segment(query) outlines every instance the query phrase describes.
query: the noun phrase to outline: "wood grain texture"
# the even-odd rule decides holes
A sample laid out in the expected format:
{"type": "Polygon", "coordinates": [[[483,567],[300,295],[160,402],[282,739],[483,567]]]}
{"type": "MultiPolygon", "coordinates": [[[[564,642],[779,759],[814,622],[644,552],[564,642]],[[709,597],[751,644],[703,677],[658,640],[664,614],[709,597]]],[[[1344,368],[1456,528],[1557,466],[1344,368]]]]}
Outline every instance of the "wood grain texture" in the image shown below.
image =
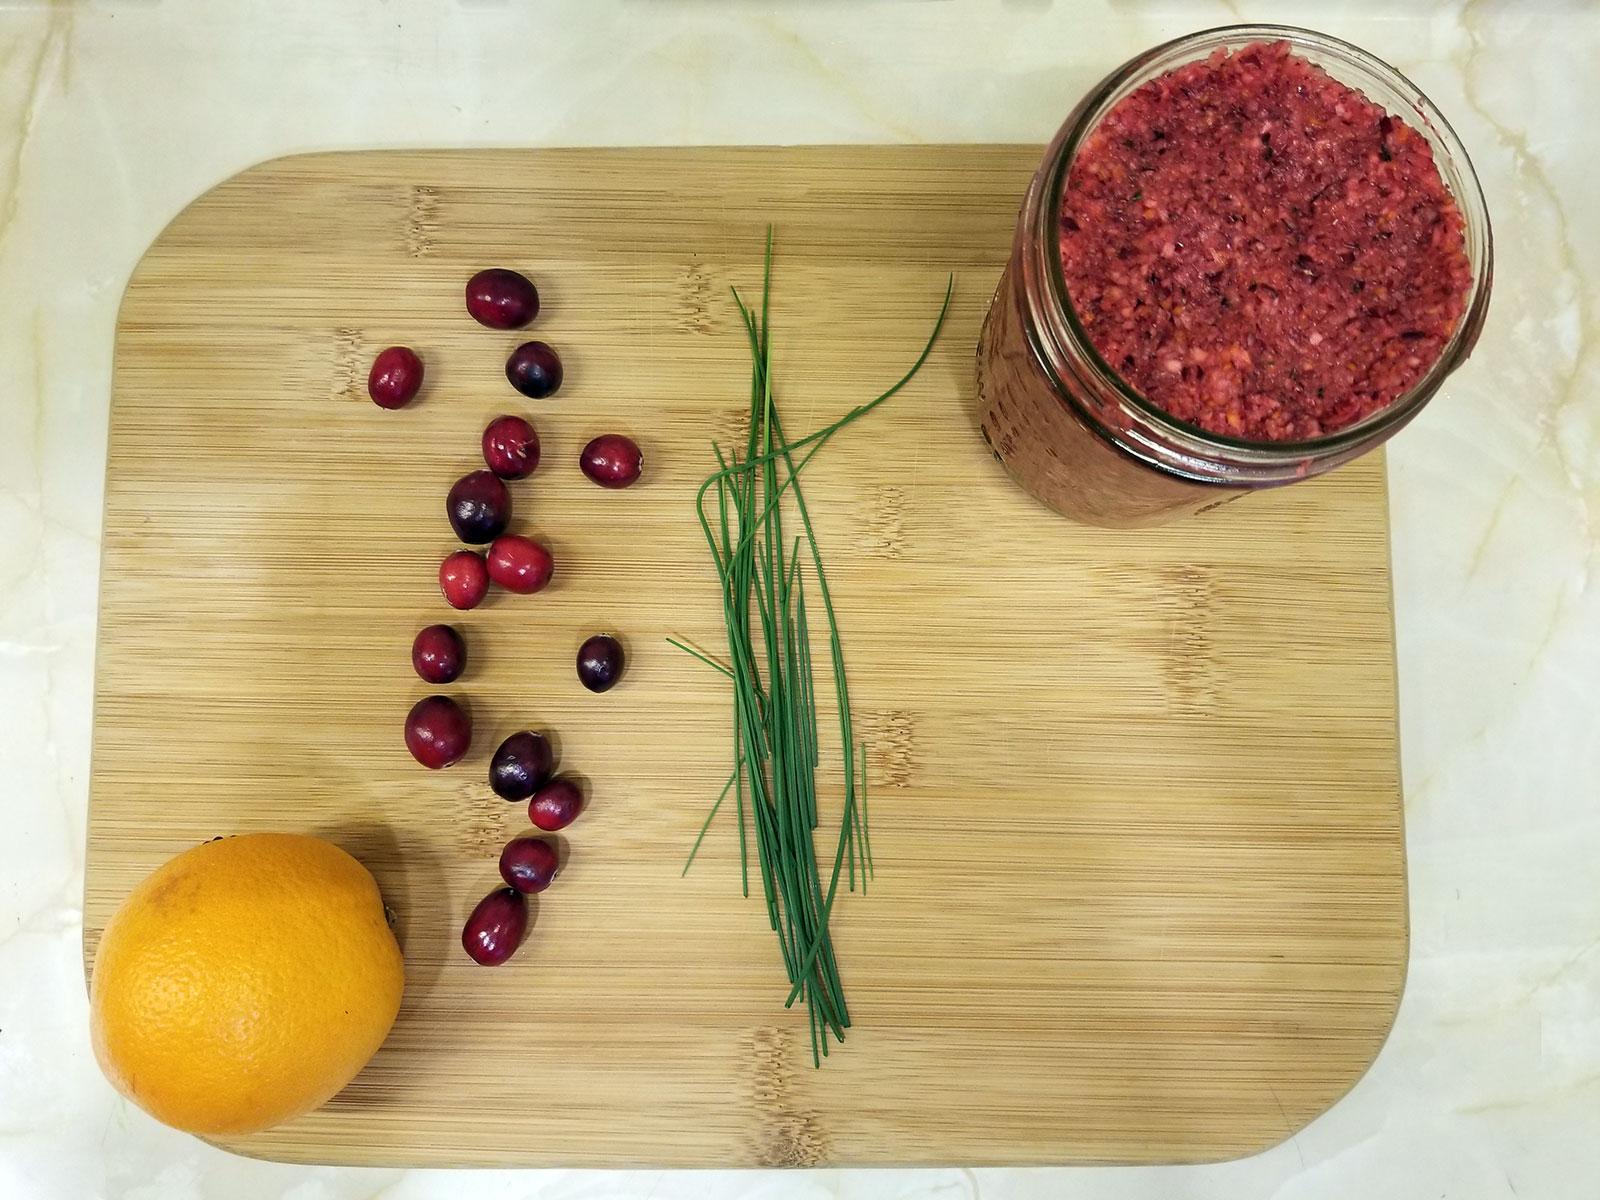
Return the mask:
{"type": "Polygon", "coordinates": [[[137,880],[171,854],[215,834],[280,827],[329,835],[371,866],[397,916],[410,974],[400,1023],[369,1069],[327,1109],[232,1148],[272,1158],[350,1163],[680,1165],[1148,1162],[1241,1156],[1283,1139],[1345,1092],[1379,1050],[1402,989],[1407,938],[1384,480],[1381,459],[1161,529],[1119,533],[1072,526],[1015,488],[975,434],[973,349],[1037,150],[1017,146],[338,154],[275,161],[224,183],[175,219],[135,271],[118,324],[105,533],[85,925],[88,962],[108,913],[137,880]],[[917,353],[950,270],[957,294],[947,334],[917,382],[817,456],[808,485],[833,580],[870,763],[875,884],[835,912],[841,968],[857,1027],[821,1071],[811,1069],[803,1013],[781,1008],[786,982],[760,902],[739,897],[735,829],[720,816],[690,876],[678,877],[697,827],[730,767],[730,702],[722,679],[663,643],[670,633],[719,649],[718,588],[690,505],[717,438],[737,436],[748,394],[746,353],[727,285],[757,291],[765,223],[776,222],[775,371],[791,432],[813,428],[889,383],[917,353]],[[520,727],[550,728],[593,798],[568,838],[570,860],[517,959],[495,971],[472,966],[457,944],[462,917],[497,881],[495,855],[527,818],[487,790],[487,754],[520,727]],[[449,482],[476,465],[481,427],[499,411],[528,412],[543,437],[544,463],[514,490],[517,526],[549,540],[558,564],[552,589],[453,616],[436,593],[435,566],[453,544],[441,508],[449,482]],[[450,619],[466,633],[475,749],[457,769],[425,773],[404,752],[401,720],[425,687],[411,674],[407,648],[420,625],[450,619]],[[568,380],[551,401],[525,402],[505,385],[502,361],[519,337],[478,328],[461,308],[465,278],[486,264],[525,269],[546,304],[530,333],[560,347],[568,380]],[[420,349],[429,381],[412,408],[382,413],[363,394],[371,355],[397,341],[420,349]],[[607,494],[581,478],[575,458],[589,436],[630,432],[648,455],[641,486],[607,494]],[[623,685],[593,697],[573,677],[576,645],[601,628],[620,631],[632,655],[623,685]]]}

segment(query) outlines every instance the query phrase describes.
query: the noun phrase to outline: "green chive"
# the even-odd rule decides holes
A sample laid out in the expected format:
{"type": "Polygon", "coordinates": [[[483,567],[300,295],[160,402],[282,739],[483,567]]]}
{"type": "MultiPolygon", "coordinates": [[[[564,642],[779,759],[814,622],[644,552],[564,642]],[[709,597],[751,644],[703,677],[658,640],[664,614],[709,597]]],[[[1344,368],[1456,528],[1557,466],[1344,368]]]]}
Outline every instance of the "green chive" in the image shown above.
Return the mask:
{"type": "Polygon", "coordinates": [[[774,234],[768,229],[759,312],[732,289],[751,355],[749,424],[743,455],[712,446],[717,466],[696,494],[696,514],[717,572],[727,638],[726,664],[683,640],[668,643],[727,677],[733,688],[734,766],[728,781],[707,815],[683,869],[686,873],[730,789],[737,799],[744,894],[749,891],[745,804],[748,800],[764,900],[791,986],[785,1006],[804,996],[814,1064],[829,1054],[829,1036],[841,1043],[850,1020],[828,924],[843,870],[853,891],[858,873],[864,893],[872,868],[865,807],[866,750],[856,741],[839,624],[810,513],[799,476],[830,438],[902,389],[925,363],[948,315],[954,285],[951,278],[931,334],[914,364],[893,386],[821,429],[791,443],[784,433],[772,380],[771,297],[774,234]],[[808,557],[824,607],[838,709],[844,786],[837,839],[825,892],[813,836],[821,821],[816,782],[820,758],[813,655],[811,650],[804,559],[808,557]],[[803,532],[791,541],[784,534],[783,498],[791,491],[803,532]],[[716,489],[715,528],[707,507],[707,494],[716,489]]]}

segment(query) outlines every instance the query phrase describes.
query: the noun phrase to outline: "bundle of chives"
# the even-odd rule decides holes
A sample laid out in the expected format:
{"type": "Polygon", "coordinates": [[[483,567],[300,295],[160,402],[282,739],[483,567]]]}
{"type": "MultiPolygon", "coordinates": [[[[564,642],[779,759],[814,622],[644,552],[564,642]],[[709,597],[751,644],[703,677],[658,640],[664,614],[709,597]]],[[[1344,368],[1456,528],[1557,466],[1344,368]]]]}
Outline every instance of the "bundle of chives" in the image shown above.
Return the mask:
{"type": "Polygon", "coordinates": [[[786,1007],[802,996],[806,1003],[814,1064],[827,1054],[829,1036],[841,1042],[850,1022],[828,924],[842,870],[852,891],[859,876],[863,892],[873,871],[867,815],[865,745],[856,743],[837,619],[810,513],[798,478],[813,456],[838,432],[902,389],[927,360],[949,311],[952,277],[932,332],[912,368],[893,386],[832,424],[794,442],[786,441],[773,393],[769,321],[773,234],[768,228],[760,317],[732,291],[750,346],[752,361],[749,428],[743,458],[712,443],[719,469],[705,480],[697,496],[697,515],[718,572],[728,640],[728,666],[676,640],[671,643],[728,676],[734,695],[733,770],[708,815],[683,870],[686,874],[713,818],[731,790],[737,801],[743,894],[749,895],[747,808],[750,813],[764,900],[791,984],[786,1007]],[[839,833],[825,893],[812,838],[819,825],[816,783],[820,754],[806,595],[807,560],[826,614],[839,720],[844,787],[839,833]],[[802,530],[786,553],[782,500],[791,491],[802,530]],[[707,515],[707,496],[715,492],[715,515],[707,515]]]}

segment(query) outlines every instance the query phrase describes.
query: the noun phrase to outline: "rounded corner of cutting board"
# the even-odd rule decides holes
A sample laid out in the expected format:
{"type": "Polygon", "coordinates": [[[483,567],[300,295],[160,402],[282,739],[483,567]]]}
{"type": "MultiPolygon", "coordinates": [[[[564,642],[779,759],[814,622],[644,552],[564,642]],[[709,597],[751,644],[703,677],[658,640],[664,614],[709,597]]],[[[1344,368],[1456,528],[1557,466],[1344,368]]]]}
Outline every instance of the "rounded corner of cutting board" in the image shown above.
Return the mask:
{"type": "Polygon", "coordinates": [[[1409,903],[1402,906],[1407,916],[1406,926],[1398,940],[1399,954],[1395,962],[1396,974],[1389,1011],[1381,1029],[1374,1028],[1375,1036],[1370,1053],[1362,1059],[1350,1061],[1348,1077],[1337,1088],[1331,1088],[1317,1106],[1298,1116],[1291,1126],[1260,1129],[1256,1139],[1231,1151],[1185,1160],[1191,1165],[1215,1165],[1254,1158],[1294,1139],[1342,1102],[1370,1072],[1384,1051],[1394,1031],[1409,974],[1409,903]]]}
{"type": "MultiPolygon", "coordinates": [[[[1404,997],[1409,974],[1409,946],[1410,938],[1407,864],[1402,860],[1400,871],[1402,894],[1400,905],[1403,926],[1396,940],[1395,979],[1388,1011],[1380,1029],[1375,1029],[1376,1036],[1370,1053],[1363,1062],[1351,1064],[1353,1068],[1345,1086],[1330,1095],[1321,1108],[1310,1114],[1294,1131],[1265,1146],[1262,1150],[1296,1135],[1347,1097],[1378,1061],[1393,1034],[1404,997]]],[[[1400,807],[1403,822],[1403,799],[1397,796],[1396,803],[1400,807]]]]}
{"type": "Polygon", "coordinates": [[[316,160],[347,158],[350,152],[334,150],[297,152],[268,158],[239,169],[208,186],[190,199],[167,221],[141,254],[130,273],[121,303],[126,304],[129,293],[140,280],[148,264],[161,257],[176,234],[180,233],[187,222],[213,202],[221,194],[244,185],[258,176],[281,172],[286,166],[316,160]]]}

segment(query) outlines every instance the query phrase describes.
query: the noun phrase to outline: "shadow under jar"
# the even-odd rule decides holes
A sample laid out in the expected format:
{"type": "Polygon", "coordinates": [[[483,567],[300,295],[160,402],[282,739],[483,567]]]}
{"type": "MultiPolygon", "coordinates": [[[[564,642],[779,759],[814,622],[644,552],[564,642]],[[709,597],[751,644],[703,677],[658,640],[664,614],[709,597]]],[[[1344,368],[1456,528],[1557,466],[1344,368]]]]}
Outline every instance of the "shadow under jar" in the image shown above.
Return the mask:
{"type": "Polygon", "coordinates": [[[1248,492],[1307,479],[1350,461],[1388,439],[1413,417],[1472,350],[1485,319],[1492,278],[1492,236],[1481,188],[1461,142],[1430,100],[1396,70],[1359,48],[1324,34],[1288,26],[1240,25],[1190,34],[1141,54],[1117,69],[1083,99],[1053,140],[1024,200],[1009,261],[981,332],[977,354],[979,430],[997,458],[1026,490],[1060,513],[1085,523],[1108,527],[1144,527],[1217,506],[1248,492]],[[1214,432],[1173,416],[1146,397],[1103,358],[1068,294],[1061,249],[1063,203],[1074,163],[1089,136],[1119,102],[1153,80],[1219,52],[1234,53],[1261,44],[1286,43],[1292,56],[1312,63],[1427,139],[1442,182],[1460,212],[1462,245],[1470,276],[1453,329],[1418,380],[1382,407],[1330,432],[1301,440],[1250,440],[1214,432]]]}

